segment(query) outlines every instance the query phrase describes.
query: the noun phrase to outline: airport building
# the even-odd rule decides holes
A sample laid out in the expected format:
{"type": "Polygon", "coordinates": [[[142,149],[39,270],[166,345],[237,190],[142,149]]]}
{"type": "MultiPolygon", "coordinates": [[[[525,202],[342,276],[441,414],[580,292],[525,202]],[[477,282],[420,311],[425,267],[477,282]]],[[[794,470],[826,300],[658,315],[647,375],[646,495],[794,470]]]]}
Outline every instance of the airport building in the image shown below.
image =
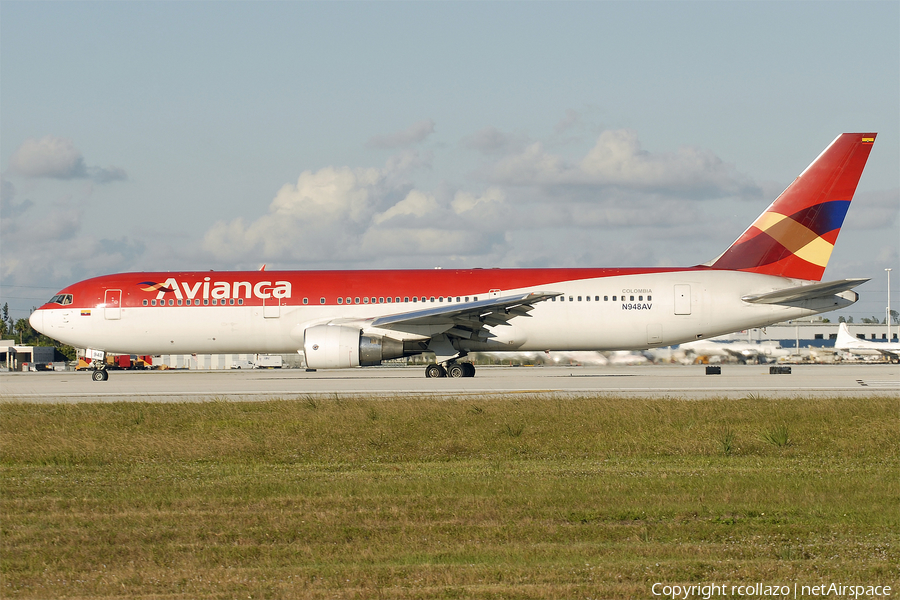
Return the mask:
{"type": "MultiPolygon", "coordinates": [[[[806,321],[797,320],[778,324],[763,328],[756,328],[713,338],[717,341],[736,341],[751,342],[774,341],[779,343],[782,348],[824,348],[833,347],[837,336],[839,323],[829,323],[814,320],[806,321]]],[[[848,323],[848,331],[855,337],[869,341],[898,341],[898,326],[892,324],[890,338],[888,334],[888,326],[881,324],[858,324],[848,323]]]]}

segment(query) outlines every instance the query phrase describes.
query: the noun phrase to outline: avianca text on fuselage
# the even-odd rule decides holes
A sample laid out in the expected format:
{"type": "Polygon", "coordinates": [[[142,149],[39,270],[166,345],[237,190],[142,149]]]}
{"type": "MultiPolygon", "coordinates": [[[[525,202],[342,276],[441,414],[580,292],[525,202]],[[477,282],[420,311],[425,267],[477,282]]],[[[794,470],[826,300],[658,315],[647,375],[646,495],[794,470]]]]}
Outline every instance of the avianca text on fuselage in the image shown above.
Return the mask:
{"type": "MultiPolygon", "coordinates": [[[[32,327],[69,345],[93,350],[92,355],[108,352],[139,354],[301,352],[309,368],[340,368],[375,365],[387,360],[433,352],[434,362],[426,367],[427,377],[473,376],[475,366],[462,360],[470,351],[631,350],[672,345],[835,310],[854,304],[859,296],[852,290],[866,279],[821,280],[875,139],[875,133],[847,133],[839,135],[723,253],[705,264],[682,268],[441,270],[142,273],[101,276],[68,286],[31,315],[32,327]]],[[[93,377],[101,381],[107,377],[102,360],[93,377]]]]}
{"type": "Polygon", "coordinates": [[[171,277],[160,284],[149,282],[141,282],[143,291],[158,291],[156,297],[157,301],[166,299],[166,294],[171,293],[173,298],[180,300],[239,299],[249,299],[253,298],[264,299],[274,298],[281,299],[290,299],[292,295],[292,285],[290,281],[273,281],[263,280],[255,282],[246,281],[218,280],[214,281],[208,276],[202,280],[191,283],[171,277]]]}

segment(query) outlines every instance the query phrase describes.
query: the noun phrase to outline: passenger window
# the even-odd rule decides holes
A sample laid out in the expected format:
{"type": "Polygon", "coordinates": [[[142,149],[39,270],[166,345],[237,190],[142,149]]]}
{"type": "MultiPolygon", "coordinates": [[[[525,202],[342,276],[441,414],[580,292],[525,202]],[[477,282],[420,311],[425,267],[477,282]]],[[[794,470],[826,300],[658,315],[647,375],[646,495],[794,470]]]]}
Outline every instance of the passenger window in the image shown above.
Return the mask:
{"type": "Polygon", "coordinates": [[[435,297],[430,297],[430,302],[434,303],[435,301],[435,297]]]}
{"type": "Polygon", "coordinates": [[[460,299],[460,297],[456,297],[456,301],[458,304],[461,300],[460,299]]]}
{"type": "Polygon", "coordinates": [[[148,302],[145,298],[142,302],[143,307],[148,305],[148,302]]]}
{"type": "Polygon", "coordinates": [[[426,297],[422,296],[424,297],[421,297],[421,302],[426,302],[426,297]]]}
{"type": "MultiPolygon", "coordinates": [[[[368,297],[364,297],[363,299],[363,303],[366,304],[370,303],[369,302],[369,298],[368,297]]],[[[359,301],[357,298],[357,303],[359,303],[359,301]]]]}
{"type": "Polygon", "coordinates": [[[376,303],[376,298],[374,297],[371,298],[371,303],[374,304],[376,303]]]}
{"type": "Polygon", "coordinates": [[[648,295],[647,298],[647,302],[652,301],[652,296],[648,295]]]}
{"type": "Polygon", "coordinates": [[[343,298],[339,297],[337,300],[338,305],[343,304],[343,298]]]}
{"type": "Polygon", "coordinates": [[[599,301],[600,299],[600,297],[599,296],[595,296],[595,301],[599,301]]]}
{"type": "Polygon", "coordinates": [[[412,300],[414,303],[417,302],[418,302],[418,297],[413,297],[412,300]]]}
{"type": "Polygon", "coordinates": [[[638,296],[638,300],[641,301],[643,301],[643,296],[638,296]]]}
{"type": "Polygon", "coordinates": [[[355,297],[355,304],[360,304],[360,299],[359,297],[355,297]]]}
{"type": "Polygon", "coordinates": [[[306,305],[308,304],[308,298],[303,298],[303,304],[306,305]]]}
{"type": "MultiPolygon", "coordinates": [[[[200,304],[200,299],[195,299],[193,303],[194,303],[195,306],[199,306],[200,304]]],[[[243,302],[243,301],[239,299],[239,304],[242,304],[243,302]]]]}
{"type": "MultiPolygon", "coordinates": [[[[203,302],[204,305],[209,305],[209,301],[208,299],[204,299],[203,302]]],[[[171,299],[170,302],[171,304],[171,299]]]]}
{"type": "MultiPolygon", "coordinates": [[[[238,300],[238,304],[241,305],[243,305],[243,298],[239,298],[238,300]]],[[[322,302],[324,305],[324,298],[322,298],[322,302]]]]}
{"type": "Polygon", "coordinates": [[[157,305],[157,301],[154,299],[155,300],[151,300],[151,306],[155,306],[157,305]]]}
{"type": "Polygon", "coordinates": [[[580,296],[578,296],[577,299],[579,302],[582,301],[582,297],[580,296]]]}
{"type": "Polygon", "coordinates": [[[169,306],[174,306],[174,301],[173,299],[169,299],[168,302],[169,306]]]}
{"type": "MultiPolygon", "coordinates": [[[[326,298],[322,297],[320,299],[320,304],[326,304],[326,298]]],[[[242,303],[242,300],[239,300],[239,303],[242,303]]]]}
{"type": "Polygon", "coordinates": [[[612,296],[612,301],[617,301],[617,296],[613,295],[615,296],[612,296]]]}
{"type": "Polygon", "coordinates": [[[384,303],[384,299],[383,297],[379,297],[378,302],[379,303],[384,303]]]}
{"type": "MultiPolygon", "coordinates": [[[[234,305],[234,300],[233,298],[229,300],[229,305],[234,305]]],[[[308,299],[304,298],[304,304],[307,304],[307,300],[308,299]]]]}
{"type": "Polygon", "coordinates": [[[603,298],[604,301],[608,301],[609,299],[607,295],[606,294],[603,298]]]}
{"type": "Polygon", "coordinates": [[[568,299],[569,302],[572,302],[573,301],[573,297],[571,295],[568,299]]]}
{"type": "Polygon", "coordinates": [[[632,294],[630,297],[630,301],[634,302],[632,301],[634,301],[634,297],[632,294]]]}

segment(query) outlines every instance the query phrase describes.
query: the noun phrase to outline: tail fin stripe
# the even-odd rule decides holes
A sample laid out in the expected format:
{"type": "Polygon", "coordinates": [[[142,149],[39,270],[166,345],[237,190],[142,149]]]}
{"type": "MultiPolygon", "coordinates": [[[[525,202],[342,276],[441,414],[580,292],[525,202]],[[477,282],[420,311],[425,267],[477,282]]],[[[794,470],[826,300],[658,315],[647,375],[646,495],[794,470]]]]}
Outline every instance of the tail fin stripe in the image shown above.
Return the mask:
{"type": "Polygon", "coordinates": [[[832,231],[840,228],[848,211],[850,204],[849,200],[837,201],[824,202],[818,205],[804,209],[790,216],[790,218],[813,231],[820,236],[832,231]]]}
{"type": "Polygon", "coordinates": [[[824,268],[827,264],[834,246],[820,237],[817,238],[803,247],[795,251],[796,256],[808,262],[820,267],[824,268]]]}

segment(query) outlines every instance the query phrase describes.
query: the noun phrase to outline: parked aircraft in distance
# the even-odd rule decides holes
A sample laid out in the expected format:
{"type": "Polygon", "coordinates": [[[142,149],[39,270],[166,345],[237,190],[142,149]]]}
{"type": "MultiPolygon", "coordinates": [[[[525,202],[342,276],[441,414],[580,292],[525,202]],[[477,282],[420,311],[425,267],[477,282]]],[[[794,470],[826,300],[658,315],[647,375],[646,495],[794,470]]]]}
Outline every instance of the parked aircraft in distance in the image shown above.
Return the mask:
{"type": "MultiPolygon", "coordinates": [[[[868,279],[820,281],[877,134],[847,133],[838,136],[721,256],[695,267],[324,271],[144,272],[100,276],[65,287],[29,319],[34,329],[101,359],[105,353],[144,354],[210,353],[304,353],[308,368],[323,369],[378,365],[385,360],[432,352],[436,360],[425,368],[426,377],[474,377],[474,365],[459,359],[478,351],[602,351],[659,348],[843,308],[859,299],[852,289],[868,279]]],[[[103,360],[95,360],[94,380],[106,380],[103,360]]]]}
{"type": "Polygon", "coordinates": [[[782,348],[779,342],[775,341],[749,342],[736,342],[705,340],[699,340],[680,344],[679,349],[693,355],[698,358],[703,357],[715,357],[719,359],[727,357],[736,359],[743,364],[748,361],[762,363],[774,361],[780,358],[785,358],[791,355],[790,351],[782,348]]]}
{"type": "Polygon", "coordinates": [[[900,362],[900,343],[896,342],[883,342],[869,341],[855,337],[850,332],[846,323],[841,323],[839,329],[834,348],[840,350],[853,354],[864,356],[882,356],[892,362],[900,362]]]}

